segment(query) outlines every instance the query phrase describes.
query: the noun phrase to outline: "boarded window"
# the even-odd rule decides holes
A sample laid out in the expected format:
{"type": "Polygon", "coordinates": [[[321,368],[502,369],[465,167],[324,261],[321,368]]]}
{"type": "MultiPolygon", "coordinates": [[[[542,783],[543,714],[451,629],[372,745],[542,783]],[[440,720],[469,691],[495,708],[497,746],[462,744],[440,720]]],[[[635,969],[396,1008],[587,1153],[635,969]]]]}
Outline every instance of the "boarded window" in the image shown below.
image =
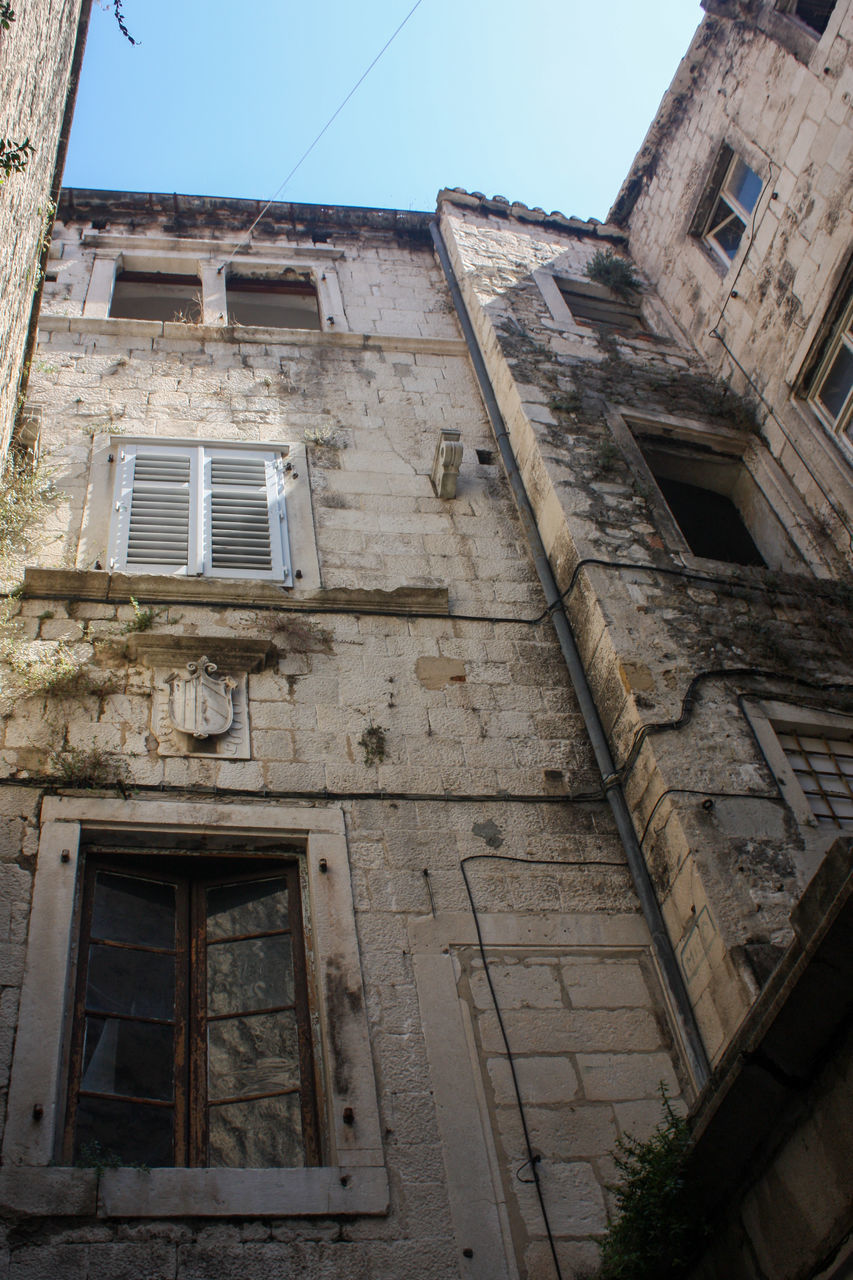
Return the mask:
{"type": "Polygon", "coordinates": [[[202,323],[203,307],[200,281],[196,276],[161,273],[124,271],[117,275],[110,306],[110,317],[169,322],[202,323]]]}
{"type": "Polygon", "coordinates": [[[229,274],[226,283],[228,319],[229,324],[320,330],[320,321],[316,288],[309,282],[245,277],[229,274]]]}
{"type": "Polygon", "coordinates": [[[139,857],[132,861],[92,856],[86,869],[64,1153],[67,1162],[249,1168],[293,1167],[320,1163],[314,1077],[297,863],[265,859],[139,857]]]}

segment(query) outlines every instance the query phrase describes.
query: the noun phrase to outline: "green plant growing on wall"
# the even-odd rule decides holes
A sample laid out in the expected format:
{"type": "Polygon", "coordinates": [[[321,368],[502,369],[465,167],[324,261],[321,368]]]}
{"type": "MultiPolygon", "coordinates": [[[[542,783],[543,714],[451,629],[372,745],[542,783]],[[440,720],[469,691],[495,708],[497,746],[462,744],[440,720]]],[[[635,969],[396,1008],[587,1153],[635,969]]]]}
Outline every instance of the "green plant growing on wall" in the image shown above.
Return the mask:
{"type": "Polygon", "coordinates": [[[612,249],[598,249],[591,260],[584,269],[588,278],[608,288],[616,295],[625,298],[640,290],[641,282],[633,266],[630,262],[614,253],[612,249]]]}
{"type": "Polygon", "coordinates": [[[13,618],[8,606],[0,620],[0,660],[8,670],[0,684],[4,702],[13,697],[80,697],[93,693],[105,693],[110,691],[109,680],[98,680],[89,666],[85,656],[76,652],[66,641],[29,640],[22,634],[19,623],[13,618]]]}
{"type": "Polygon", "coordinates": [[[616,1196],[617,1214],[601,1244],[601,1264],[596,1280],[675,1280],[694,1252],[704,1232],[702,1222],[684,1179],[684,1169],[690,1134],[686,1120],[675,1112],[665,1086],[661,1081],[660,1090],[664,1116],[650,1137],[643,1142],[629,1135],[619,1140],[614,1157],[621,1176],[619,1183],[611,1187],[616,1196]]]}
{"type": "Polygon", "coordinates": [[[382,727],[375,724],[371,719],[358,741],[358,745],[362,747],[364,755],[364,762],[367,767],[380,763],[386,758],[386,744],[385,731],[382,727]]]}
{"type": "Polygon", "coordinates": [[[20,142],[16,142],[10,137],[0,139],[0,187],[12,173],[22,172],[26,167],[30,157],[34,152],[35,148],[30,142],[28,137],[20,142]]]}
{"type": "Polygon", "coordinates": [[[8,30],[11,24],[15,19],[15,12],[12,8],[10,3],[5,0],[0,1],[0,29],[8,30]]]}
{"type": "Polygon", "coordinates": [[[52,471],[14,453],[10,453],[0,473],[0,560],[4,560],[17,550],[35,541],[44,517],[52,504],[62,496],[55,486],[52,471]]]}
{"type": "Polygon", "coordinates": [[[99,790],[113,788],[123,790],[127,777],[126,766],[121,758],[97,746],[87,749],[65,746],[51,753],[50,763],[61,784],[70,787],[99,790]]]}
{"type": "Polygon", "coordinates": [[[149,631],[158,618],[164,614],[165,610],[147,606],[142,606],[134,597],[130,597],[130,601],[133,611],[133,617],[126,621],[121,629],[123,634],[139,633],[149,631]]]}

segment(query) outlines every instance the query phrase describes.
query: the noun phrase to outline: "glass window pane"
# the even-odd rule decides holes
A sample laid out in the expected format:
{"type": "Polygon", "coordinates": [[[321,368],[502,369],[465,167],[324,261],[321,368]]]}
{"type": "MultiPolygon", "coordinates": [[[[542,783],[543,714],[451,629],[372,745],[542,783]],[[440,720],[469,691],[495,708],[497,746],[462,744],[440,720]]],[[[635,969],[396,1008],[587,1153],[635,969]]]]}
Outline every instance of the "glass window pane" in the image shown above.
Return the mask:
{"type": "Polygon", "coordinates": [[[731,169],[724,189],[732,194],[739,203],[746,211],[751,213],[758,199],[763,184],[761,179],[740,157],[736,157],[731,169]]]}
{"type": "Polygon", "coordinates": [[[743,221],[729,209],[722,199],[718,204],[709,231],[709,235],[719,246],[729,259],[733,259],[737,253],[745,228],[743,221]]]}
{"type": "Polygon", "coordinates": [[[86,1024],[82,1087],[86,1091],[169,1101],[173,1099],[174,1028],[170,1026],[89,1017],[86,1024]]]}
{"type": "Polygon", "coordinates": [[[207,948],[207,1015],[249,1012],[294,1003],[294,985],[291,940],[287,934],[233,942],[217,943],[207,948]]]}
{"type": "Polygon", "coordinates": [[[837,418],[841,413],[853,385],[853,353],[846,345],[842,345],[835,357],[819,388],[818,399],[832,417],[837,418]]]}
{"type": "Polygon", "coordinates": [[[287,880],[283,877],[273,877],[268,880],[254,881],[218,886],[207,892],[207,918],[208,940],[289,929],[287,880]]]}
{"type": "Polygon", "coordinates": [[[138,1103],[81,1097],[78,1104],[74,1154],[75,1163],[94,1165],[99,1164],[110,1166],[141,1164],[150,1167],[172,1166],[174,1162],[173,1111],[168,1107],[156,1107],[138,1103]]]}
{"type": "Polygon", "coordinates": [[[120,942],[135,943],[168,949],[175,948],[175,887],[171,885],[113,873],[99,872],[96,877],[92,916],[91,937],[120,942]]]}
{"type": "Polygon", "coordinates": [[[175,959],[171,955],[94,944],[90,948],[86,1006],[91,1011],[173,1020],[175,1007],[175,959]]]}
{"type": "Polygon", "coordinates": [[[211,1107],[209,1111],[209,1166],[216,1167],[268,1168],[273,1167],[300,1167],[304,1165],[300,1101],[298,1093],[276,1097],[211,1107]]]}
{"type": "Polygon", "coordinates": [[[271,1092],[277,1089],[299,1087],[300,1080],[296,1015],[288,1010],[280,1013],[213,1021],[208,1024],[208,1095],[210,1100],[271,1092]]]}

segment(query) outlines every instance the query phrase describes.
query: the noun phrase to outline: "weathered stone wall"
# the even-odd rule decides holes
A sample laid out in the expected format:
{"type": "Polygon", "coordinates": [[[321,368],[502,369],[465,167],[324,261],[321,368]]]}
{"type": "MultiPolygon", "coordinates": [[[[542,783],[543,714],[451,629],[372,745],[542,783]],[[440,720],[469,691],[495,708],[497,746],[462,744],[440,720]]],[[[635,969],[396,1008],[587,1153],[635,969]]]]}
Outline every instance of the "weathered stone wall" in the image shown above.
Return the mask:
{"type": "MultiPolygon", "coordinates": [[[[790,935],[789,912],[821,856],[785,805],[743,713],[742,697],[763,694],[838,710],[848,708],[843,638],[850,628],[847,592],[827,582],[819,595],[813,574],[829,576],[839,563],[811,538],[800,540],[801,576],[723,565],[673,552],[665,542],[660,507],[637,467],[622,415],[663,414],[671,432],[690,420],[725,426],[748,409],[718,386],[647,287],[642,299],[647,335],[607,334],[588,326],[555,322],[534,273],[550,266],[579,281],[596,248],[621,241],[616,227],[562,227],[533,217],[513,218],[461,193],[447,193],[442,225],[549,555],[566,598],[575,634],[635,817],[635,822],[710,1055],[719,1055],[790,935]]],[[[745,449],[760,448],[759,438],[747,432],[745,449]]]]}
{"type": "Polygon", "coordinates": [[[15,7],[15,17],[8,30],[0,30],[0,138],[19,144],[28,138],[34,149],[23,172],[9,175],[0,189],[0,384],[0,458],[5,454],[18,406],[18,393],[33,297],[38,288],[38,262],[45,234],[49,232],[52,215],[51,189],[79,21],[90,5],[79,0],[41,0],[15,7]]]}
{"type": "MultiPolygon", "coordinates": [[[[31,396],[42,410],[44,451],[60,494],[21,562],[40,567],[9,612],[2,749],[8,831],[3,867],[9,922],[3,1001],[13,1018],[25,951],[42,797],[49,793],[110,795],[109,770],[119,771],[123,792],[152,806],[178,798],[244,804],[292,801],[343,810],[391,1205],[388,1216],[297,1219],[287,1216],[221,1221],[58,1217],[48,1205],[9,1209],[11,1275],[199,1277],[211,1273],[250,1277],[301,1270],[328,1279],[550,1276],[543,1220],[525,1174],[518,1105],[507,1083],[508,1057],[484,977],[478,924],[531,1125],[545,1202],[565,1275],[593,1266],[608,1210],[614,1140],[655,1125],[659,1080],[690,1096],[644,926],[567,678],[444,287],[421,224],[395,229],[393,217],[314,211],[330,242],[344,251],[336,266],[349,333],[228,329],[81,317],[92,258],[79,236],[91,224],[80,194],[53,241],[58,277],[45,302],[31,396]],[[305,443],[321,587],[289,594],[266,584],[223,584],[106,574],[105,508],[122,436],[305,443]],[[225,760],[159,755],[151,721],[152,670],[142,654],[146,643],[191,638],[269,641],[278,657],[248,679],[251,759],[225,760]],[[437,500],[428,478],[440,427],[461,428],[465,449],[456,499],[437,500]],[[67,681],[46,690],[20,655],[69,665],[67,681]],[[384,730],[385,758],[368,766],[360,739],[371,722],[384,730]],[[145,634],[136,634],[131,592],[156,615],[145,634]]],[[[136,196],[124,223],[121,199],[103,198],[111,230],[185,236],[231,234],[244,212],[236,202],[183,213],[179,228],[159,208],[148,222],[136,196]]],[[[268,243],[307,242],[282,216],[268,243]]],[[[12,1036],[2,1045],[7,1073],[12,1036]]]]}
{"type": "Polygon", "coordinates": [[[851,237],[850,182],[853,7],[845,0],[838,0],[824,35],[815,40],[794,20],[775,13],[771,3],[753,6],[748,18],[707,17],[699,28],[613,211],[630,234],[630,252],[709,363],[739,390],[749,390],[748,377],[771,411],[763,421],[763,435],[809,505],[821,538],[832,542],[850,561],[851,451],[820,424],[797,385],[849,258],[851,237]],[[762,178],[763,190],[740,248],[728,270],[694,231],[696,213],[723,144],[730,146],[762,178]],[[787,36],[789,47],[761,29],[772,18],[777,35],[787,36]]]}

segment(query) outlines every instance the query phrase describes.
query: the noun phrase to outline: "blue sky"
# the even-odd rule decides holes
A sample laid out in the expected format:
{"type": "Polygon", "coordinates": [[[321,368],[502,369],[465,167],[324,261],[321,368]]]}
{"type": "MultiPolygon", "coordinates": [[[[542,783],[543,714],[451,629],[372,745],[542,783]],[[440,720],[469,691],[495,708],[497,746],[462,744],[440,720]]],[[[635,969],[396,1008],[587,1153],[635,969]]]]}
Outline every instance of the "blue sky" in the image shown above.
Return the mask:
{"type": "MultiPolygon", "coordinates": [[[[635,0],[528,0],[421,0],[419,8],[279,198],[284,200],[431,210],[441,186],[461,186],[578,216],[604,218],[702,13],[698,0],[657,0],[652,10],[635,0]]],[[[67,186],[269,198],[409,10],[415,0],[326,0],[311,7],[288,0],[123,0],[126,23],[140,43],[132,48],[120,35],[111,12],[94,7],[65,176],[67,186]]]]}

